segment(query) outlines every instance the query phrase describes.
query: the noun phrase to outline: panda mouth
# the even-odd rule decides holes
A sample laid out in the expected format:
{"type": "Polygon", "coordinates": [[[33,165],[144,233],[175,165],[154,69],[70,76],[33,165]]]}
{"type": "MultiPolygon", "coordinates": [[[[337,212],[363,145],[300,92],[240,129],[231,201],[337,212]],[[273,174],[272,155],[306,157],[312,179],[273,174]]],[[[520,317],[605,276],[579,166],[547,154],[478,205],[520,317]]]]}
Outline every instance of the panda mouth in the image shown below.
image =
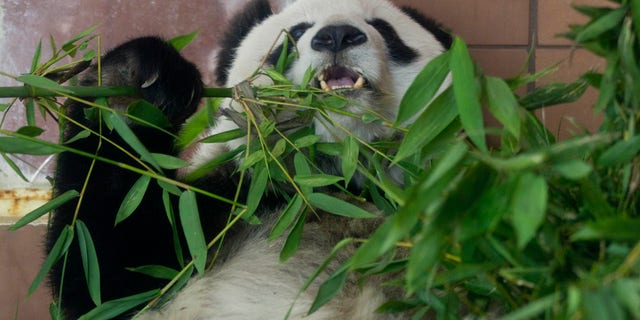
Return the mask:
{"type": "Polygon", "coordinates": [[[360,89],[364,87],[367,82],[366,80],[359,71],[343,66],[334,65],[319,73],[318,78],[321,89],[325,91],[360,89]]]}

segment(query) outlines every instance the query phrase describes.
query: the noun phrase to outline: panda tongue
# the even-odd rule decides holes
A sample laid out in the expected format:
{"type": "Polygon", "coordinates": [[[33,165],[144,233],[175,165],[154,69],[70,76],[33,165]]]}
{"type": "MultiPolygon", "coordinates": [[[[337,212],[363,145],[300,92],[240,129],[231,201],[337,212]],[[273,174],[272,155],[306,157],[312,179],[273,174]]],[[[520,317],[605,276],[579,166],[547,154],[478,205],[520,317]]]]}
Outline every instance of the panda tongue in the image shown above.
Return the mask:
{"type": "Polygon", "coordinates": [[[331,88],[348,87],[352,87],[355,85],[354,81],[351,77],[347,76],[343,77],[334,79],[328,79],[327,83],[331,88]]]}

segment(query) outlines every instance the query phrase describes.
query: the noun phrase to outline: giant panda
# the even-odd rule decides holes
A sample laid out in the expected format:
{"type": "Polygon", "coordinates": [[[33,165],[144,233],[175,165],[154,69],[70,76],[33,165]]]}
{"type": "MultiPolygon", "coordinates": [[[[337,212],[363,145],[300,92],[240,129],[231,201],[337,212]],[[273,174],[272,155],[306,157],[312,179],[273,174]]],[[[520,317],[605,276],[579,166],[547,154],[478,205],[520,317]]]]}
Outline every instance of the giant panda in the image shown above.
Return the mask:
{"type": "MultiPolygon", "coordinates": [[[[267,0],[253,0],[230,21],[229,29],[221,39],[216,74],[219,86],[232,87],[253,76],[258,67],[275,64],[284,49],[281,41],[286,32],[295,42],[296,59],[285,69],[285,75],[294,83],[300,83],[308,70],[315,70],[311,84],[332,94],[339,93],[352,101],[346,109],[360,115],[364,105],[391,119],[395,118],[403,94],[422,67],[450,47],[451,37],[439,25],[410,8],[400,8],[385,0],[302,0],[292,1],[275,14],[267,0]]],[[[220,258],[206,274],[194,276],[183,289],[170,299],[139,315],[138,319],[283,319],[291,306],[290,319],[372,319],[393,317],[375,313],[375,309],[395,293],[379,289],[374,284],[358,284],[350,280],[341,295],[313,314],[307,313],[321,282],[347,257],[349,250],[338,256],[306,291],[299,293],[305,281],[324,260],[337,242],[346,237],[364,238],[376,227],[376,219],[363,222],[329,215],[309,220],[305,225],[300,247],[292,258],[281,264],[278,258],[283,240],[268,241],[267,236],[285,203],[284,196],[273,195],[264,197],[256,215],[263,221],[258,225],[240,223],[227,233],[220,258]]],[[[76,100],[66,102],[66,122],[62,139],[66,146],[86,153],[63,152],[58,156],[53,192],[58,195],[70,190],[83,191],[81,201],[67,202],[54,213],[47,236],[47,249],[51,250],[60,235],[76,217],[86,225],[94,242],[100,265],[102,301],[109,301],[162,287],[167,282],[127,270],[132,267],[158,265],[179,269],[172,228],[166,216],[161,187],[152,180],[137,210],[127,219],[114,226],[115,215],[124,197],[140,176],[116,164],[140,165],[112,144],[127,145],[115,131],[101,127],[102,119],[98,112],[76,100]],[[94,135],[77,140],[83,126],[102,132],[102,139],[94,135]],[[85,154],[96,154],[113,162],[94,161],[85,154]]],[[[132,39],[102,56],[99,82],[97,65],[80,77],[80,85],[132,86],[138,89],[139,97],[109,98],[109,106],[122,111],[134,100],[142,98],[156,105],[170,121],[169,134],[127,120],[129,128],[150,152],[180,156],[191,164],[186,169],[164,171],[167,176],[178,180],[215,157],[246,142],[244,137],[222,143],[197,145],[190,151],[177,150],[174,139],[183,124],[196,110],[201,100],[203,85],[198,69],[162,39],[154,37],[132,39]]],[[[65,319],[76,319],[95,307],[87,288],[78,244],[74,241],[69,248],[69,254],[52,268],[48,281],[65,319]]],[[[386,125],[337,114],[329,114],[340,128],[331,127],[319,116],[310,125],[323,142],[341,141],[349,130],[365,143],[387,138],[394,134],[386,125]]],[[[218,166],[190,184],[227,199],[234,199],[237,188],[241,190],[240,199],[246,198],[248,174],[242,182],[236,170],[242,160],[234,159],[218,166]]],[[[198,196],[200,219],[207,241],[219,233],[228,223],[231,206],[226,202],[198,196]]],[[[228,111],[242,112],[242,106],[231,98],[221,103],[213,125],[203,136],[224,132],[238,127],[228,111]]],[[[339,159],[327,158],[323,168],[340,172],[339,159]]],[[[253,77],[252,85],[270,84],[267,77],[253,77]]],[[[130,317],[136,313],[132,310],[119,317],[130,317]]],[[[357,182],[352,187],[360,190],[363,186],[357,182]]]]}

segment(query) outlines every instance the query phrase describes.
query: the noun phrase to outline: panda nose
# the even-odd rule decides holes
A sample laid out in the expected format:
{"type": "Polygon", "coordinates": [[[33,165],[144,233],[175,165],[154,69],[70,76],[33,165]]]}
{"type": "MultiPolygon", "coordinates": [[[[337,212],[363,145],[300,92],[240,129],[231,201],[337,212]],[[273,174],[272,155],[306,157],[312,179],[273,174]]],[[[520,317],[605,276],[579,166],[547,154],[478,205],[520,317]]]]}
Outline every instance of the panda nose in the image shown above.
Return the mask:
{"type": "Polygon", "coordinates": [[[364,44],[367,40],[366,35],[361,31],[355,27],[348,25],[337,25],[335,26],[328,26],[320,29],[312,39],[312,48],[317,51],[331,51],[336,53],[349,47],[364,44]]]}

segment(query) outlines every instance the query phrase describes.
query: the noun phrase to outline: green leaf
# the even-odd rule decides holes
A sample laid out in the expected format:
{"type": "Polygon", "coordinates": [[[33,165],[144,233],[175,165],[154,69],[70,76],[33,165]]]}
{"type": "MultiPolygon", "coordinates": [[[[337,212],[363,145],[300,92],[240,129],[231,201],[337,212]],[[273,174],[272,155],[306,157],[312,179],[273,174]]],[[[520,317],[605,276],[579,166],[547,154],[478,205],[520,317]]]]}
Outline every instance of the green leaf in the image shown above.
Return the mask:
{"type": "Polygon", "coordinates": [[[63,144],[71,144],[79,140],[87,138],[91,135],[91,132],[88,130],[82,130],[73,137],[68,140],[63,142],[63,144]]]}
{"type": "Polygon", "coordinates": [[[519,103],[527,110],[532,110],[562,104],[574,102],[578,100],[584,93],[589,86],[587,81],[584,79],[579,79],[570,83],[553,83],[538,87],[532,92],[519,99],[519,103]]]}
{"type": "Polygon", "coordinates": [[[278,237],[280,237],[289,226],[295,221],[302,206],[304,202],[303,201],[299,194],[295,194],[289,202],[278,219],[271,232],[269,236],[269,240],[273,240],[278,237]]]}
{"type": "Polygon", "coordinates": [[[0,152],[4,153],[13,154],[40,155],[47,155],[56,154],[63,151],[63,148],[47,141],[35,139],[30,139],[19,137],[0,137],[0,152]]]}
{"type": "Polygon", "coordinates": [[[199,32],[194,32],[187,34],[178,36],[168,40],[167,42],[172,46],[178,51],[180,51],[186,47],[188,45],[198,36],[199,32]]]}
{"type": "Polygon", "coordinates": [[[485,77],[485,89],[487,100],[487,107],[494,117],[504,125],[505,129],[511,133],[515,137],[520,137],[521,129],[520,107],[513,93],[505,81],[499,78],[491,77],[485,77]]]}
{"type": "MultiPolygon", "coordinates": [[[[170,197],[171,190],[159,182],[159,184],[163,189],[162,193],[162,197],[163,205],[167,219],[171,225],[174,250],[176,254],[176,257],[180,266],[184,267],[184,256],[182,246],[182,240],[178,232],[177,224],[175,215],[174,211],[174,207],[170,197]]],[[[180,190],[174,195],[181,196],[182,192],[180,190]]]]}
{"type": "Polygon", "coordinates": [[[614,217],[612,218],[605,218],[590,222],[578,229],[571,237],[571,241],[596,240],[632,241],[636,241],[640,240],[640,219],[632,219],[621,217],[614,217]]]}
{"type": "Polygon", "coordinates": [[[151,179],[149,176],[143,175],[136,181],[128,192],[125,196],[122,202],[116,215],[115,225],[117,225],[129,217],[138,207],[142,201],[149,185],[151,179]]]}
{"type": "Polygon", "coordinates": [[[157,289],[134,295],[106,302],[77,319],[80,320],[107,320],[118,316],[138,306],[151,300],[159,295],[161,291],[157,289]]]}
{"type": "Polygon", "coordinates": [[[315,144],[319,141],[321,137],[318,135],[307,135],[294,141],[294,145],[298,148],[303,148],[311,146],[315,144]]]}
{"type": "Polygon", "coordinates": [[[636,31],[636,39],[640,39],[640,0],[630,0],[631,7],[631,11],[634,27],[636,31]]]}
{"type": "Polygon", "coordinates": [[[207,247],[201,224],[195,192],[187,190],[180,196],[179,203],[179,214],[187,244],[194,264],[199,274],[203,275],[205,272],[207,256],[207,247]]]}
{"type": "Polygon", "coordinates": [[[66,52],[72,57],[75,55],[75,51],[77,50],[77,46],[75,44],[77,41],[82,39],[86,37],[96,30],[98,27],[97,25],[89,28],[83,31],[77,35],[73,37],[62,45],[62,49],[66,52]]]}
{"type": "Polygon", "coordinates": [[[576,43],[583,43],[594,39],[604,33],[616,27],[621,23],[623,19],[628,13],[628,8],[625,6],[615,10],[611,10],[611,12],[589,23],[577,36],[575,40],[576,43]]]}
{"type": "Polygon", "coordinates": [[[532,173],[524,173],[518,180],[511,200],[512,218],[512,224],[516,232],[518,248],[522,249],[534,236],[537,230],[545,220],[548,196],[548,188],[545,179],[532,173]]]}
{"type": "Polygon", "coordinates": [[[263,167],[259,167],[254,170],[252,179],[250,184],[246,202],[247,206],[247,212],[244,216],[244,218],[250,218],[255,212],[259,206],[261,200],[263,196],[266,191],[269,177],[269,172],[263,167]]]}
{"type": "Polygon", "coordinates": [[[209,128],[215,124],[214,116],[222,100],[223,99],[216,99],[209,98],[205,99],[205,107],[201,108],[188,119],[181,129],[178,140],[178,147],[185,148],[193,142],[200,138],[203,131],[209,128]]]}
{"type": "Polygon", "coordinates": [[[246,134],[243,130],[238,128],[239,129],[235,129],[223,132],[209,136],[199,141],[201,143],[217,143],[226,142],[239,138],[246,136],[246,134]]]}
{"type": "Polygon", "coordinates": [[[308,187],[321,187],[325,186],[332,185],[340,181],[344,180],[344,178],[336,176],[331,175],[319,174],[309,174],[305,175],[296,175],[293,180],[301,186],[308,187]]]}
{"type": "Polygon", "coordinates": [[[70,90],[60,85],[56,82],[47,78],[30,74],[25,74],[20,76],[15,79],[26,84],[30,86],[57,92],[69,94],[74,93],[70,90]]]}
{"type": "Polygon", "coordinates": [[[421,288],[426,286],[429,281],[435,274],[434,269],[441,257],[444,253],[446,248],[446,235],[445,230],[428,227],[423,227],[421,232],[418,236],[412,249],[407,268],[406,280],[409,294],[415,292],[421,288]]]}
{"type": "Polygon", "coordinates": [[[343,147],[342,154],[340,158],[341,162],[342,174],[344,178],[346,186],[350,182],[356,170],[358,165],[359,147],[358,143],[355,138],[351,136],[347,136],[343,142],[343,147]]]}
{"type": "Polygon", "coordinates": [[[247,169],[251,167],[261,161],[264,161],[265,157],[266,156],[264,151],[262,150],[255,150],[257,151],[253,152],[247,156],[244,160],[244,162],[240,165],[239,170],[242,171],[247,169]]]}
{"type": "Polygon", "coordinates": [[[348,274],[348,268],[341,268],[330,276],[320,287],[317,294],[315,299],[309,311],[309,315],[310,314],[316,311],[328,302],[339,293],[346,282],[348,274]]]}
{"type": "Polygon", "coordinates": [[[376,216],[359,207],[340,199],[321,193],[313,193],[308,195],[309,204],[319,209],[336,215],[354,218],[375,218],[376,216]]]}
{"type": "Polygon", "coordinates": [[[13,160],[4,153],[0,153],[0,155],[4,160],[19,177],[24,181],[29,183],[30,181],[22,172],[20,168],[13,160]]]}
{"type": "MultiPolygon", "coordinates": [[[[303,153],[296,153],[294,156],[294,165],[296,176],[307,176],[311,174],[311,169],[303,153]]],[[[301,191],[303,195],[307,195],[313,193],[313,188],[309,186],[300,186],[301,191]]]]}
{"type": "Polygon", "coordinates": [[[592,167],[588,164],[583,161],[576,160],[558,163],[553,165],[553,170],[558,173],[565,178],[571,180],[575,181],[580,180],[587,177],[592,171],[592,167]]]}
{"type": "Polygon", "coordinates": [[[126,143],[130,146],[139,154],[141,159],[147,162],[153,166],[160,171],[160,167],[151,154],[138,138],[135,134],[118,114],[114,113],[110,113],[107,118],[114,128],[126,143]]]}
{"type": "Polygon", "coordinates": [[[28,296],[31,296],[42,282],[50,271],[56,262],[67,252],[69,247],[71,244],[74,237],[74,229],[70,226],[66,226],[61,232],[37,274],[30,286],[28,290],[28,296]]]}
{"type": "Polygon", "coordinates": [[[449,72],[449,66],[451,54],[447,51],[430,61],[416,77],[402,98],[396,121],[396,124],[400,125],[404,123],[424,109],[430,101],[432,101],[438,91],[441,87],[445,79],[449,72]]]}
{"type": "Polygon", "coordinates": [[[280,257],[279,258],[281,263],[284,262],[294,255],[298,248],[303,231],[306,220],[306,214],[303,212],[298,218],[298,220],[289,234],[280,253],[280,257]]]}
{"type": "Polygon", "coordinates": [[[32,59],[32,63],[31,66],[29,74],[30,73],[34,73],[38,67],[40,59],[42,46],[42,40],[40,40],[37,46],[36,50],[32,59]]]}
{"type": "Polygon", "coordinates": [[[14,231],[36,220],[46,214],[56,209],[67,202],[79,197],[79,193],[74,190],[69,190],[49,201],[43,205],[32,211],[24,216],[20,219],[13,225],[9,229],[10,231],[14,231]]]}
{"type": "Polygon", "coordinates": [[[177,157],[169,155],[157,153],[151,153],[151,155],[155,160],[161,168],[175,170],[173,169],[178,169],[183,168],[189,166],[189,163],[177,157]]]}
{"type": "Polygon", "coordinates": [[[455,102],[453,92],[451,88],[449,88],[435,99],[411,126],[409,131],[405,136],[400,146],[397,154],[393,162],[397,163],[417,153],[430,143],[454,121],[459,114],[455,106],[455,102]]]}
{"type": "Polygon", "coordinates": [[[640,151],[640,135],[637,135],[629,139],[618,141],[599,156],[597,160],[597,165],[604,167],[611,167],[625,164],[631,162],[632,159],[637,156],[640,151]]]}
{"type": "Polygon", "coordinates": [[[526,305],[521,307],[515,311],[503,317],[499,318],[499,320],[522,320],[533,319],[537,318],[537,316],[554,307],[560,298],[559,293],[555,293],[550,295],[534,300],[526,305]]]}
{"type": "Polygon", "coordinates": [[[448,148],[443,156],[435,164],[432,169],[423,173],[409,190],[405,202],[396,214],[387,219],[363,245],[358,249],[353,258],[354,265],[359,266],[373,261],[395,246],[397,242],[408,236],[410,232],[416,225],[427,207],[438,201],[454,176],[458,174],[460,170],[459,163],[464,160],[469,148],[463,143],[458,143],[448,148]]]}
{"type": "Polygon", "coordinates": [[[171,123],[162,111],[156,106],[152,104],[145,100],[138,100],[128,105],[126,113],[132,120],[145,126],[156,128],[171,128],[171,123]]]}
{"type": "Polygon", "coordinates": [[[466,132],[469,137],[481,151],[488,152],[485,136],[482,110],[480,102],[480,87],[475,76],[475,66],[469,54],[466,44],[459,38],[455,38],[454,42],[451,49],[452,54],[450,63],[453,80],[453,89],[457,107],[460,117],[461,122],[466,132]]]}
{"type": "Polygon", "coordinates": [[[130,271],[146,275],[155,278],[160,279],[171,280],[175,278],[175,277],[179,275],[179,271],[165,266],[157,265],[148,265],[139,267],[131,268],[127,268],[128,271],[130,271]]]}
{"type": "Polygon", "coordinates": [[[93,302],[97,305],[101,304],[100,268],[93,240],[87,227],[81,220],[76,220],[76,232],[77,232],[81,258],[88,290],[93,302]]]}

